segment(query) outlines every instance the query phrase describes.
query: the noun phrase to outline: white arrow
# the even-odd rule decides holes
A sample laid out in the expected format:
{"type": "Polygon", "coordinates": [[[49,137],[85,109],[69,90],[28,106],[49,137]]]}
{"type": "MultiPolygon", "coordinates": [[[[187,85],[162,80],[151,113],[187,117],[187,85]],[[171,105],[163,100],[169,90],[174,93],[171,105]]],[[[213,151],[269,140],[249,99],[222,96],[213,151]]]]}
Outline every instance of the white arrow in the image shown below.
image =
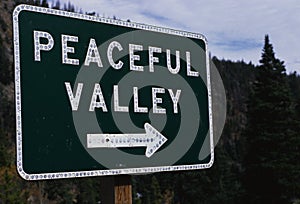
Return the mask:
{"type": "Polygon", "coordinates": [[[131,147],[146,147],[146,152],[145,154],[148,158],[152,156],[167,140],[167,138],[165,137],[158,131],[152,126],[148,123],[144,123],[144,128],[146,133],[142,134],[87,134],[87,148],[108,148],[131,147]]]}

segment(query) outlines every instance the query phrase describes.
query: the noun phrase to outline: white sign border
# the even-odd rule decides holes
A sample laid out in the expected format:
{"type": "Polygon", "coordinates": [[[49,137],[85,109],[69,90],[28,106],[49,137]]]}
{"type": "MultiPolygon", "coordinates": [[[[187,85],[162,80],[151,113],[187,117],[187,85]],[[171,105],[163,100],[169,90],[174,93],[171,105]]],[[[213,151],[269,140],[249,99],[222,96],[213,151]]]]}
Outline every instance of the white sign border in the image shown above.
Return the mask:
{"type": "Polygon", "coordinates": [[[189,32],[143,24],[99,17],[53,9],[21,4],[14,9],[13,16],[13,30],[14,52],[15,76],[15,88],[16,122],[16,138],[17,166],[17,170],[20,176],[26,180],[44,180],[51,179],[74,178],[80,177],[103,176],[111,175],[132,174],[143,174],[159,172],[205,169],[210,168],[214,161],[213,127],[212,112],[212,100],[210,74],[208,49],[207,48],[207,40],[203,35],[189,32]],[[21,97],[21,83],[20,72],[21,68],[20,61],[19,32],[18,15],[23,11],[28,11],[71,18],[115,25],[156,32],[204,40],[203,41],[205,42],[207,81],[209,112],[209,125],[210,141],[211,159],[208,163],[204,164],[183,165],[171,166],[146,167],[140,168],[132,168],[118,169],[102,170],[82,171],[66,172],[50,173],[30,174],[26,173],[23,168],[22,145],[22,130],[21,97]]]}

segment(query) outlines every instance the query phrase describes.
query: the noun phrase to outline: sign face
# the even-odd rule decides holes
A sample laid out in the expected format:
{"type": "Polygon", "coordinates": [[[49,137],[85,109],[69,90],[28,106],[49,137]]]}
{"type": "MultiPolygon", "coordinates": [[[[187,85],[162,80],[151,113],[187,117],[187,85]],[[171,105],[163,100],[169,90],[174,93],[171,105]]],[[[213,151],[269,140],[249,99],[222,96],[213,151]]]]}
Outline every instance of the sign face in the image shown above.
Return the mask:
{"type": "Polygon", "coordinates": [[[60,178],[160,172],[210,168],[213,162],[211,95],[207,45],[206,39],[202,35],[140,24],[26,5],[19,5],[13,12],[14,30],[15,85],[17,133],[17,166],[19,174],[26,180],[53,179],[60,178]]]}

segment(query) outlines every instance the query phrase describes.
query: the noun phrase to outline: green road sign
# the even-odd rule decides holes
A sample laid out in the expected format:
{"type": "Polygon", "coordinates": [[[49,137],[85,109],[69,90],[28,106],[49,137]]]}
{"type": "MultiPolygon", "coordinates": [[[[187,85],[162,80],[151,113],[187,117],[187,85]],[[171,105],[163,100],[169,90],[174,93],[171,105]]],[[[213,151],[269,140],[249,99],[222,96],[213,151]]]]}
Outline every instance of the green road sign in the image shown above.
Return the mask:
{"type": "Polygon", "coordinates": [[[14,32],[15,83],[17,133],[17,166],[19,174],[26,180],[53,179],[60,178],[142,173],[188,170],[209,168],[213,162],[211,95],[207,45],[206,39],[199,34],[140,24],[26,5],[19,5],[13,12],[14,32]]]}

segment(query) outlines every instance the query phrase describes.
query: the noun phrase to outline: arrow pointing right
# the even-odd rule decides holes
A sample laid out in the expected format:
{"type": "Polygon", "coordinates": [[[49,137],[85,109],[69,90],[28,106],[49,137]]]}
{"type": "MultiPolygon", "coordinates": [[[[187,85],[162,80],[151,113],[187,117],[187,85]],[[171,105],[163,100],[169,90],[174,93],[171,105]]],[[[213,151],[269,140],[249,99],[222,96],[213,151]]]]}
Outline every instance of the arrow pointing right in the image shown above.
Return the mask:
{"type": "Polygon", "coordinates": [[[108,148],[131,147],[146,147],[146,151],[145,154],[148,158],[152,156],[167,140],[167,138],[165,137],[158,131],[152,126],[148,123],[144,123],[144,128],[146,133],[142,134],[87,134],[87,148],[108,148]]]}

